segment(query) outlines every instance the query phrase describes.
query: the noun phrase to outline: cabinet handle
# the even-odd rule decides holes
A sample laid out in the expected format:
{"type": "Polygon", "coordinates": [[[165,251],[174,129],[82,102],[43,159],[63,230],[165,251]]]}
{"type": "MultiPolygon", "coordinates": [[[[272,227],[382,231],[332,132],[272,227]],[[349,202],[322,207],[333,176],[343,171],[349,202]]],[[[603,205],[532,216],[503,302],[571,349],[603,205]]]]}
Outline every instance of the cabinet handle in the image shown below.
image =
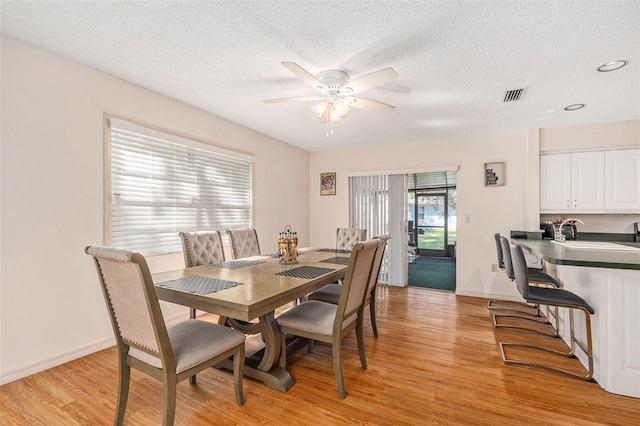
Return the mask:
{"type": "Polygon", "coordinates": [[[566,207],[569,208],[571,207],[570,200],[567,200],[566,207]]]}
{"type": "Polygon", "coordinates": [[[574,200],[574,208],[577,208],[577,200],[574,200]]]}

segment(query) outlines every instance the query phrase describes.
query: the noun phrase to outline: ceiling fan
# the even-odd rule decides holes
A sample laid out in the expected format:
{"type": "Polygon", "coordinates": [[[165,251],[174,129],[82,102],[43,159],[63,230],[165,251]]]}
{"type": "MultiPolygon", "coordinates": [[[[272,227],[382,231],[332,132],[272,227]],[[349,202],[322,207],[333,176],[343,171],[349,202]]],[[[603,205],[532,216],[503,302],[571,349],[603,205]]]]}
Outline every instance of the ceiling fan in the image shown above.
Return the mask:
{"type": "Polygon", "coordinates": [[[338,70],[328,70],[320,72],[316,77],[293,62],[282,62],[283,66],[321,93],[315,96],[295,97],[264,100],[265,103],[272,103],[296,101],[321,101],[310,109],[322,122],[340,122],[352,107],[370,111],[385,112],[392,112],[396,108],[383,102],[351,96],[356,94],[381,85],[391,81],[398,77],[398,73],[391,67],[385,68],[368,74],[349,82],[349,76],[346,72],[338,70]]]}

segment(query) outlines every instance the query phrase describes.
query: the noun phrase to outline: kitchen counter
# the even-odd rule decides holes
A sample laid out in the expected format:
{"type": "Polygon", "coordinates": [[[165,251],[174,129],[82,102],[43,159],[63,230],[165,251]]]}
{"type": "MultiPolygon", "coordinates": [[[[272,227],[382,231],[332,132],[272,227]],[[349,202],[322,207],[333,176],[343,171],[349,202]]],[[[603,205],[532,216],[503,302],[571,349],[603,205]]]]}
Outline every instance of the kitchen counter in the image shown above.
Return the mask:
{"type": "MultiPolygon", "coordinates": [[[[579,249],[564,247],[554,243],[550,240],[512,239],[512,242],[521,246],[536,256],[551,264],[616,269],[623,269],[640,270],[640,251],[635,252],[623,251],[579,249]]],[[[629,242],[611,241],[617,244],[633,247],[640,248],[640,243],[636,242],[629,242]]]]}

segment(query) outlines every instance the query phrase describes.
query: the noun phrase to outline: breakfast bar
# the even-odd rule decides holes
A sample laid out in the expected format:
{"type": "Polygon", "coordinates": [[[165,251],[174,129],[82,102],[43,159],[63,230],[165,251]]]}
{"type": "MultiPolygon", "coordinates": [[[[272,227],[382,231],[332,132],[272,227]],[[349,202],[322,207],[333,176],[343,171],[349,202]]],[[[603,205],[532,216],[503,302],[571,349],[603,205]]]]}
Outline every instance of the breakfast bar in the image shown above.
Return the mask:
{"type": "MultiPolygon", "coordinates": [[[[543,260],[545,271],[559,279],[565,288],[581,296],[596,310],[592,320],[592,326],[594,354],[594,377],[601,387],[609,392],[633,397],[640,398],[640,299],[640,243],[635,242],[601,241],[596,242],[582,241],[570,241],[562,244],[549,240],[511,240],[543,260]]],[[[569,326],[566,312],[561,312],[558,327],[564,340],[568,342],[569,326]]],[[[576,331],[584,330],[583,318],[577,317],[576,331]]],[[[584,365],[587,360],[579,355],[580,359],[584,365]]]]}

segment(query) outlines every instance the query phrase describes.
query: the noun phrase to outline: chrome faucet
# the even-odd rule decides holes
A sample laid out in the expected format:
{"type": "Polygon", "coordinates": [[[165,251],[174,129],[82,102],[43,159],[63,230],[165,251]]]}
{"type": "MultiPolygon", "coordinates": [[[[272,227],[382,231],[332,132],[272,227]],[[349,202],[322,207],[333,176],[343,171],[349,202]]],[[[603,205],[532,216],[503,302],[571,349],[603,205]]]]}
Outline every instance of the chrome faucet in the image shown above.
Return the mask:
{"type": "Polygon", "coordinates": [[[566,238],[562,231],[563,226],[568,223],[572,224],[579,223],[585,226],[584,222],[579,219],[571,218],[567,218],[558,225],[554,225],[554,239],[556,242],[560,242],[562,243],[566,242],[566,238]]]}

